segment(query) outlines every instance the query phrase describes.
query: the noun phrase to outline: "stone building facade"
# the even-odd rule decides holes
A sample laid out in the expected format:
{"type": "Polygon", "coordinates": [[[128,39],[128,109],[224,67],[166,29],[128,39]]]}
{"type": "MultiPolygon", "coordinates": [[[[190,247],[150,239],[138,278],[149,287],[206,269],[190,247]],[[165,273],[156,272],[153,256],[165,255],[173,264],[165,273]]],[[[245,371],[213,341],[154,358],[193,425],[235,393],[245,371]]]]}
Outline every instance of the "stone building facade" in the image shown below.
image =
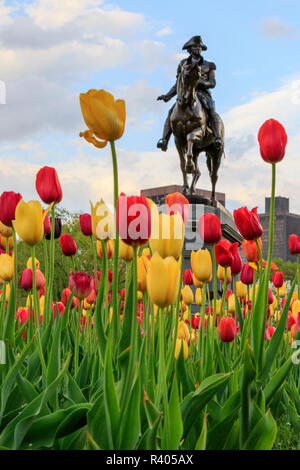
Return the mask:
{"type": "MultiPolygon", "coordinates": [[[[300,215],[290,213],[289,208],[289,198],[279,196],[275,198],[275,207],[274,230],[273,258],[282,258],[284,262],[290,261],[294,262],[296,261],[295,256],[291,255],[290,253],[288,244],[289,236],[294,233],[300,236],[300,215]]],[[[258,215],[263,228],[262,243],[262,250],[263,258],[267,259],[268,250],[269,228],[270,201],[270,197],[265,197],[265,213],[258,215]]]]}

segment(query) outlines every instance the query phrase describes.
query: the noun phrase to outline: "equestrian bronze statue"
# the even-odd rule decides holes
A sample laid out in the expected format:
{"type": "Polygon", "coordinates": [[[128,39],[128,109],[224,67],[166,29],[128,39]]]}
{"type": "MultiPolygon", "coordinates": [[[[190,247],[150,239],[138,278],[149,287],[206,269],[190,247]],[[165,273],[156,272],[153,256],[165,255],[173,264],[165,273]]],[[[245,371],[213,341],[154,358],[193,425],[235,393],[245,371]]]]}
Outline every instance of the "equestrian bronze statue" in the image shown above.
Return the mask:
{"type": "Polygon", "coordinates": [[[215,188],[218,177],[218,171],[224,151],[224,126],[222,120],[215,110],[215,105],[210,92],[210,88],[214,88],[216,84],[215,77],[215,71],[216,67],[214,63],[205,61],[200,53],[208,48],[202,42],[201,36],[194,36],[182,47],[190,54],[188,58],[183,59],[178,66],[176,83],[166,95],[162,95],[157,98],[166,102],[177,95],[177,100],[170,110],[166,120],[162,139],[158,141],[157,145],[162,151],[166,151],[171,134],[173,133],[176,147],[180,158],[180,163],[183,176],[183,193],[194,194],[196,184],[201,174],[198,165],[198,157],[201,152],[205,152],[207,165],[212,185],[212,200],[215,200],[215,188]],[[191,185],[188,184],[187,174],[193,175],[191,185]]]}

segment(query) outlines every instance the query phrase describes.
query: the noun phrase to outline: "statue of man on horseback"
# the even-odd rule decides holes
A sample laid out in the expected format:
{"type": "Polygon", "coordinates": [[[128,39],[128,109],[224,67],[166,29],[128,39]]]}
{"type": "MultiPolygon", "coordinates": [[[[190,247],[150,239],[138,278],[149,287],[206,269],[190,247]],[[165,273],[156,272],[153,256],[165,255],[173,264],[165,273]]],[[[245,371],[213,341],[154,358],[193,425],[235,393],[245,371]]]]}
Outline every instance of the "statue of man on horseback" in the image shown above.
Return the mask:
{"type": "Polygon", "coordinates": [[[162,151],[166,151],[170,137],[173,131],[176,146],[180,157],[184,181],[184,193],[189,189],[191,194],[195,192],[195,185],[200,175],[197,163],[199,152],[206,151],[207,163],[212,183],[212,198],[214,198],[217,173],[224,148],[224,128],[222,120],[215,110],[215,105],[209,89],[216,87],[215,74],[216,67],[214,63],[205,61],[200,52],[207,50],[200,36],[194,36],[183,46],[183,50],[187,50],[190,55],[179,63],[177,71],[176,84],[170,89],[168,93],[157,98],[166,102],[177,95],[177,100],[170,110],[164,126],[163,138],[158,141],[157,145],[162,151]],[[190,188],[188,188],[186,174],[193,174],[193,180],[190,188]]]}

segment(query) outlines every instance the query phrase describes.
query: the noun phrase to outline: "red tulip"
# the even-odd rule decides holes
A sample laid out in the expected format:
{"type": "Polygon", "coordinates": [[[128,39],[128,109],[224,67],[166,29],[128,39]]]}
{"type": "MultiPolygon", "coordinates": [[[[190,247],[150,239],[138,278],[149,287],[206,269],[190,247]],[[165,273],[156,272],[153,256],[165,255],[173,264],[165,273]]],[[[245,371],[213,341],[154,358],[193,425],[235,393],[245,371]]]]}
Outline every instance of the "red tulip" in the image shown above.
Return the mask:
{"type": "MultiPolygon", "coordinates": [[[[248,240],[244,239],[242,245],[242,250],[248,262],[258,262],[259,260],[259,252],[257,248],[256,242],[252,240],[248,240]]],[[[262,244],[261,239],[257,239],[261,249],[262,244]]]]}
{"type": "Polygon", "coordinates": [[[222,317],[219,323],[219,331],[220,337],[223,342],[232,342],[234,339],[236,335],[237,331],[237,326],[235,321],[232,317],[227,316],[223,317],[222,317]]]}
{"type": "Polygon", "coordinates": [[[15,213],[16,207],[21,199],[22,199],[22,197],[19,193],[11,192],[3,192],[0,198],[0,221],[5,225],[9,227],[12,227],[12,222],[15,218],[15,213]]]}
{"type": "Polygon", "coordinates": [[[44,219],[44,234],[46,235],[50,235],[51,233],[51,220],[48,214],[49,213],[47,213],[44,219]]]}
{"type": "Polygon", "coordinates": [[[90,296],[86,297],[86,302],[90,305],[95,304],[96,302],[96,293],[94,289],[93,289],[89,295],[90,296]]]}
{"type": "Polygon", "coordinates": [[[300,332],[300,312],[298,312],[296,318],[296,329],[299,334],[300,332]]]}
{"type": "Polygon", "coordinates": [[[249,285],[253,284],[254,270],[249,264],[244,264],[241,273],[241,280],[245,285],[249,285]]]}
{"type": "Polygon", "coordinates": [[[267,328],[265,334],[265,340],[269,340],[270,341],[276,329],[274,328],[276,327],[271,326],[267,328]]]}
{"type": "Polygon", "coordinates": [[[190,269],[186,269],[183,274],[183,282],[187,285],[193,285],[193,274],[191,270],[190,269]]]}
{"type": "Polygon", "coordinates": [[[254,240],[261,237],[263,230],[258,218],[257,211],[257,207],[253,208],[250,212],[247,207],[243,207],[234,211],[233,214],[236,226],[243,237],[247,240],[254,240]]]}
{"type": "Polygon", "coordinates": [[[289,311],[288,316],[288,329],[290,330],[291,328],[296,322],[292,314],[289,311]]]}
{"type": "Polygon", "coordinates": [[[285,154],[285,149],[287,142],[287,136],[284,127],[277,121],[273,119],[269,119],[262,125],[259,131],[258,135],[258,139],[260,147],[260,152],[263,160],[269,163],[276,163],[280,162],[283,158],[285,154]]]}
{"type": "Polygon", "coordinates": [[[72,256],[76,254],[77,250],[77,246],[75,241],[71,235],[67,234],[62,234],[60,238],[60,243],[62,251],[62,253],[66,256],[72,256]]]}
{"type": "Polygon", "coordinates": [[[216,215],[212,213],[201,214],[198,224],[198,230],[203,241],[207,244],[216,244],[221,240],[222,236],[221,226],[220,221],[216,215]]]}
{"type": "MultiPolygon", "coordinates": [[[[61,301],[66,307],[69,298],[72,292],[70,288],[65,288],[62,293],[62,297],[61,301]]],[[[73,295],[71,306],[71,308],[75,308],[78,309],[79,304],[79,300],[74,296],[73,295]]]]}
{"type": "Polygon", "coordinates": [[[117,206],[117,229],[120,237],[126,244],[136,246],[143,245],[148,241],[151,231],[151,219],[149,203],[144,195],[138,196],[127,196],[123,193],[118,197],[117,206]]]}
{"type": "Polygon", "coordinates": [[[45,296],[45,286],[43,286],[39,291],[39,297],[43,296],[44,294],[45,296]]]}
{"type": "Polygon", "coordinates": [[[92,236],[92,224],[91,215],[87,213],[80,215],[79,219],[81,231],[82,231],[83,235],[88,236],[92,236]]]}
{"type": "Polygon", "coordinates": [[[120,290],[119,294],[124,302],[125,299],[126,291],[126,290],[125,288],[124,288],[120,290]]]}
{"type": "Polygon", "coordinates": [[[74,292],[75,297],[81,300],[89,296],[89,295],[93,289],[94,285],[93,284],[93,277],[83,272],[78,272],[74,273],[73,271],[70,272],[69,281],[69,287],[72,291],[74,287],[75,289],[75,294],[74,292]]]}
{"type": "Polygon", "coordinates": [[[165,199],[168,214],[173,215],[177,213],[179,213],[182,217],[185,225],[188,221],[189,217],[189,202],[187,198],[182,194],[178,192],[168,194],[165,199]]]}
{"type": "Polygon", "coordinates": [[[200,316],[198,316],[192,315],[191,320],[191,325],[192,329],[200,329],[201,324],[200,321],[200,316]]]}
{"type": "Polygon", "coordinates": [[[288,244],[289,244],[290,253],[296,255],[300,254],[300,237],[295,234],[291,234],[289,238],[288,244]]]}
{"type": "Polygon", "coordinates": [[[56,318],[57,308],[60,315],[61,316],[62,316],[65,310],[65,305],[61,302],[52,302],[52,309],[54,317],[54,321],[56,318]]]}
{"type": "Polygon", "coordinates": [[[232,244],[227,240],[220,240],[216,246],[215,244],[215,251],[216,259],[217,263],[224,267],[229,267],[232,263],[235,255],[238,249],[239,244],[237,242],[232,244]]]}
{"type": "MultiPolygon", "coordinates": [[[[33,274],[32,269],[24,269],[21,275],[20,281],[21,287],[25,290],[31,290],[33,286],[33,274]]],[[[39,290],[43,288],[45,284],[45,279],[43,274],[40,270],[36,269],[36,289],[39,290]]]]}
{"type": "Polygon", "coordinates": [[[274,297],[271,289],[269,287],[268,292],[268,303],[269,305],[273,303],[274,299],[274,297]]]}
{"type": "Polygon", "coordinates": [[[283,286],[283,273],[281,272],[275,272],[272,277],[272,281],[275,288],[279,288],[283,286]]]}
{"type": "Polygon", "coordinates": [[[41,168],[37,174],[36,179],[36,189],[40,197],[45,204],[58,203],[62,200],[62,191],[57,174],[55,169],[51,167],[46,166],[41,168]]]}
{"type": "MultiPolygon", "coordinates": [[[[62,225],[61,218],[55,218],[54,229],[54,239],[60,238],[62,230],[62,225]]],[[[51,227],[50,229],[50,233],[45,233],[45,238],[48,240],[52,239],[51,238],[51,227]]],[[[52,222],[50,217],[50,219],[50,228],[52,222]]]]}
{"type": "Polygon", "coordinates": [[[241,272],[242,268],[242,261],[240,256],[238,250],[237,250],[234,256],[233,262],[232,263],[230,267],[231,269],[231,274],[233,275],[237,275],[241,272]]]}

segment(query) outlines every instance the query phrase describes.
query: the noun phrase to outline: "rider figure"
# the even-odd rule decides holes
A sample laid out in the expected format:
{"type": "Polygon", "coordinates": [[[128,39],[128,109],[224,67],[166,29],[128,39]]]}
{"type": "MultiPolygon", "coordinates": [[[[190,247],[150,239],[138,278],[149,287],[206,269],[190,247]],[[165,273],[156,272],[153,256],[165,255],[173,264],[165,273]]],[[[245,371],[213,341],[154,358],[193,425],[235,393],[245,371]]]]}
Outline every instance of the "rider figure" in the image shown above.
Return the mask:
{"type": "MultiPolygon", "coordinates": [[[[210,88],[214,88],[216,84],[215,75],[216,65],[212,62],[205,61],[201,55],[201,52],[207,50],[207,48],[202,42],[201,36],[195,36],[185,43],[182,49],[187,51],[190,55],[179,63],[177,71],[176,81],[180,74],[183,65],[194,62],[198,62],[201,67],[201,75],[197,87],[197,94],[199,99],[206,110],[208,115],[208,120],[214,136],[214,143],[217,149],[222,148],[222,140],[220,132],[220,119],[215,110],[215,105],[210,92],[210,88]]],[[[163,151],[167,150],[169,140],[172,133],[170,122],[170,117],[175,105],[175,103],[169,111],[164,127],[163,136],[158,142],[157,147],[163,151]]],[[[177,83],[169,91],[167,94],[159,96],[156,100],[162,100],[166,103],[177,94],[177,83]]]]}

